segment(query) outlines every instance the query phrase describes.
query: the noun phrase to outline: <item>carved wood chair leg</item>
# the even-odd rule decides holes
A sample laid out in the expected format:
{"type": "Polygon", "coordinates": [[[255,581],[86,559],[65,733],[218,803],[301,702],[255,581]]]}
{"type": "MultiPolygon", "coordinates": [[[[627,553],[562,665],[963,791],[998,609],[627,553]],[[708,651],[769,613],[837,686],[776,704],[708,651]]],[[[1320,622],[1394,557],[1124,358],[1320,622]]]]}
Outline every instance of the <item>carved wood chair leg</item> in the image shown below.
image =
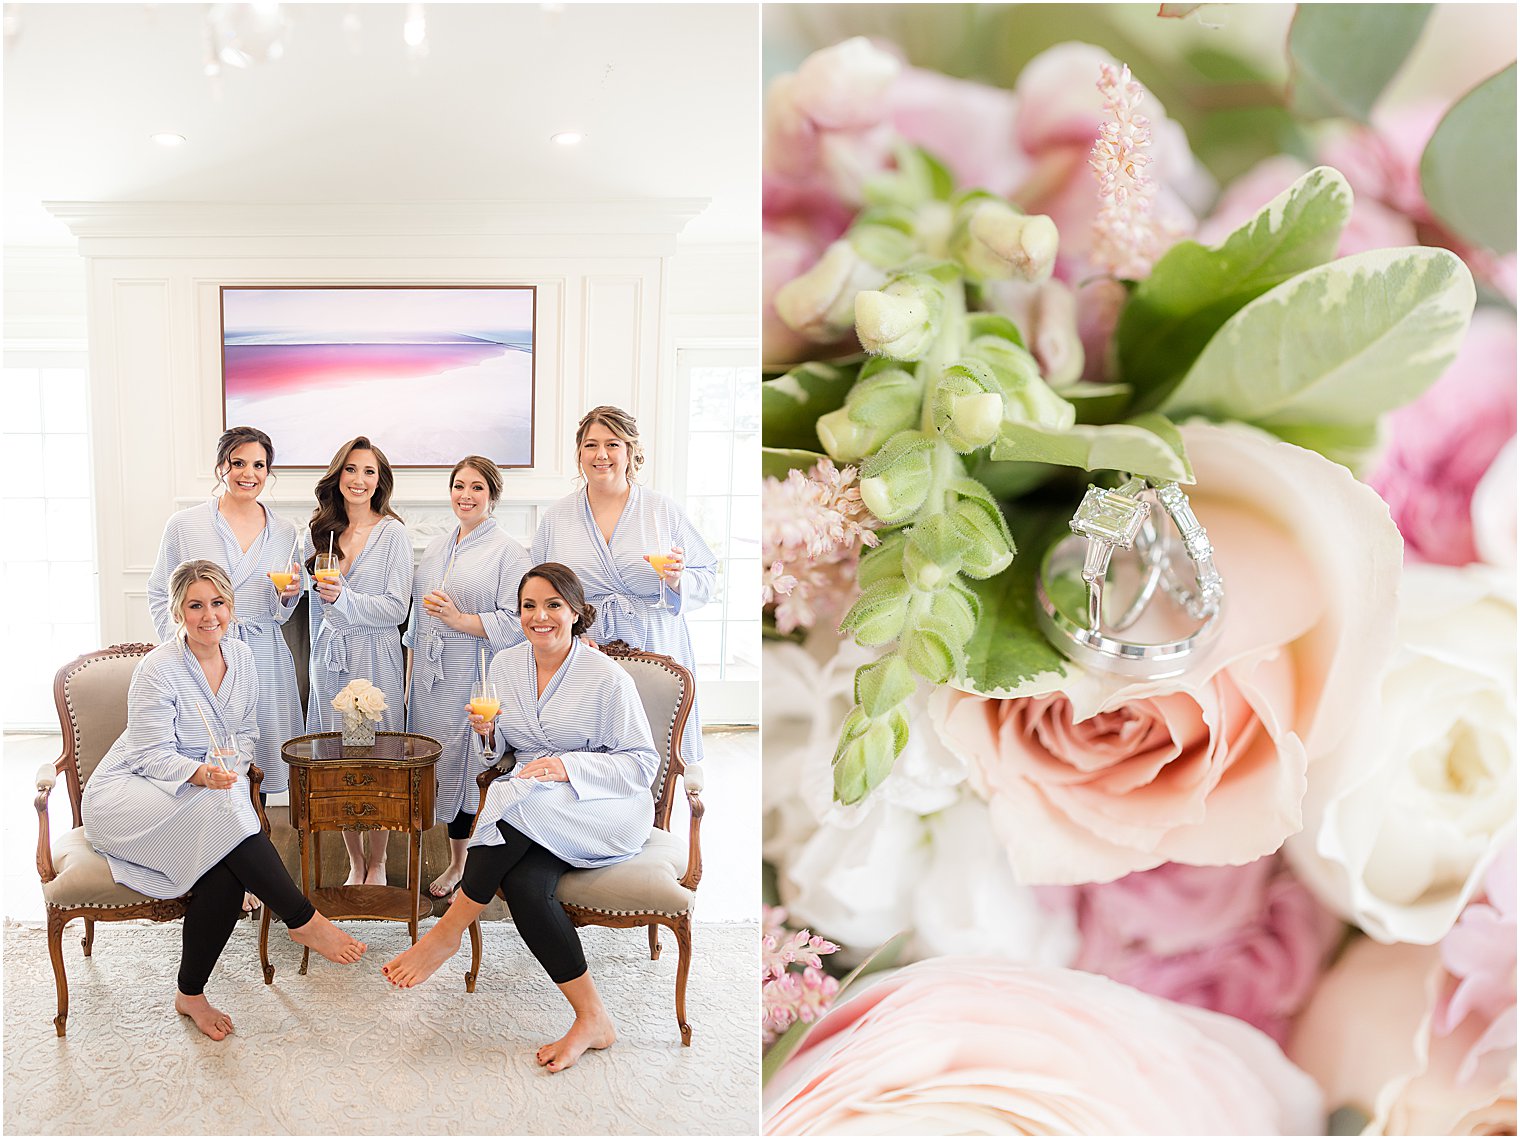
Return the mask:
{"type": "Polygon", "coordinates": [[[677,1019],[681,1034],[683,1046],[690,1046],[692,1031],[686,1019],[685,999],[687,982],[691,959],[691,928],[689,916],[682,916],[673,927],[677,942],[678,954],[678,963],[675,994],[677,1019]]]}
{"type": "Polygon", "coordinates": [[[650,949],[650,954],[651,960],[658,960],[661,951],[661,947],[659,937],[659,925],[656,923],[650,923],[647,927],[650,949]]]}
{"type": "Polygon", "coordinates": [[[48,949],[55,977],[58,1011],[54,1021],[56,1033],[60,1037],[66,1036],[66,1021],[68,1013],[68,991],[62,945],[63,930],[69,919],[56,911],[48,910],[48,949]]]}
{"type": "Polygon", "coordinates": [[[95,929],[95,919],[85,916],[84,920],[85,935],[82,941],[83,952],[86,957],[91,956],[93,945],[93,940],[95,929]]]}
{"type": "Polygon", "coordinates": [[[264,906],[260,919],[259,950],[259,957],[264,983],[269,986],[274,979],[275,970],[269,959],[268,952],[268,938],[270,923],[270,910],[268,906],[264,906]]]}
{"type": "Polygon", "coordinates": [[[466,988],[467,993],[474,993],[479,973],[482,956],[482,938],[480,922],[477,918],[468,927],[471,946],[471,966],[465,976],[466,988]]]}

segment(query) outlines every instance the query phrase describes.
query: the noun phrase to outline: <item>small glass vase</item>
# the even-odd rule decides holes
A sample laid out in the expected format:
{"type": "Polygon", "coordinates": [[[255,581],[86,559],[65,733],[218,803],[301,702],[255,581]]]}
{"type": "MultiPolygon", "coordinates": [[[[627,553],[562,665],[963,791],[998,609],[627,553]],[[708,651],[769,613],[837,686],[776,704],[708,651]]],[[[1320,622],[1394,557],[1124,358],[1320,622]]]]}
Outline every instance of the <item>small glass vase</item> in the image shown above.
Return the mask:
{"type": "Polygon", "coordinates": [[[358,749],[372,748],[376,741],[376,724],[361,712],[353,711],[344,713],[342,727],[342,745],[346,752],[349,748],[358,749]]]}

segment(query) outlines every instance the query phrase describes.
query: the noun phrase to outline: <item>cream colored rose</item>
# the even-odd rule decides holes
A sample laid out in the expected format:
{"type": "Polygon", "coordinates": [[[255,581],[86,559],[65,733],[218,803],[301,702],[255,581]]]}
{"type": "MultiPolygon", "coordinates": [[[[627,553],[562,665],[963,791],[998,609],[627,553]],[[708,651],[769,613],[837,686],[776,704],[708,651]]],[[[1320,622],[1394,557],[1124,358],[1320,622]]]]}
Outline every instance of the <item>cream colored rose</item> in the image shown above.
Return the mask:
{"type": "Polygon", "coordinates": [[[1410,563],[1406,568],[1397,615],[1401,647],[1381,683],[1381,701],[1363,723],[1355,745],[1338,750],[1311,775],[1304,832],[1289,843],[1288,853],[1300,877],[1329,906],[1379,940],[1432,944],[1445,935],[1478,887],[1490,863],[1514,831],[1516,724],[1516,613],[1512,581],[1505,572],[1479,565],[1458,568],[1410,563]]]}

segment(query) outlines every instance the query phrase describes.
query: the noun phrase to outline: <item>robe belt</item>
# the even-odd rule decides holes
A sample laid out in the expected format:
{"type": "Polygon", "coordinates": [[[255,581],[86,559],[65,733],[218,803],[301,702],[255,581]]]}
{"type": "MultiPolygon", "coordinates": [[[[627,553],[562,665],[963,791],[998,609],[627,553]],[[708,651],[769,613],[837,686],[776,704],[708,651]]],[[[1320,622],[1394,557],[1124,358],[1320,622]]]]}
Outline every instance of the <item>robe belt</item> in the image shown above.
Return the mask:
{"type": "Polygon", "coordinates": [[[606,596],[605,601],[613,604],[622,611],[623,615],[632,620],[637,621],[639,613],[645,607],[634,598],[625,594],[611,593],[606,596]]]}
{"type": "Polygon", "coordinates": [[[420,687],[425,691],[430,691],[442,674],[441,661],[445,640],[473,641],[483,645],[488,643],[475,635],[445,628],[433,628],[423,635],[423,644],[420,650],[414,650],[413,671],[413,684],[420,687]]]}
{"type": "Polygon", "coordinates": [[[348,670],[347,637],[342,631],[325,631],[322,639],[326,641],[321,650],[322,665],[330,672],[342,673],[348,670]]]}
{"type": "Polygon", "coordinates": [[[258,619],[238,618],[233,625],[231,630],[236,638],[248,644],[252,638],[265,636],[279,626],[271,616],[258,619]]]}

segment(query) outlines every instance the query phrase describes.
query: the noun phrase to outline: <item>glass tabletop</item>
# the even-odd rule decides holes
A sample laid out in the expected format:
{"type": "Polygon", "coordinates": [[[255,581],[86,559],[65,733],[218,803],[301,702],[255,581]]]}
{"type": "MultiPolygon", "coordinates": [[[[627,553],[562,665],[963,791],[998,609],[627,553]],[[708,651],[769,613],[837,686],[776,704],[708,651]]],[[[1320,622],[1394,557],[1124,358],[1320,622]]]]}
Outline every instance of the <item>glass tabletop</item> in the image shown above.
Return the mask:
{"type": "Polygon", "coordinates": [[[281,753],[287,763],[305,766],[335,761],[368,763],[408,767],[422,765],[436,760],[442,750],[439,742],[429,737],[412,733],[379,731],[372,745],[361,746],[343,745],[340,732],[311,733],[291,739],[282,746],[281,753]]]}

